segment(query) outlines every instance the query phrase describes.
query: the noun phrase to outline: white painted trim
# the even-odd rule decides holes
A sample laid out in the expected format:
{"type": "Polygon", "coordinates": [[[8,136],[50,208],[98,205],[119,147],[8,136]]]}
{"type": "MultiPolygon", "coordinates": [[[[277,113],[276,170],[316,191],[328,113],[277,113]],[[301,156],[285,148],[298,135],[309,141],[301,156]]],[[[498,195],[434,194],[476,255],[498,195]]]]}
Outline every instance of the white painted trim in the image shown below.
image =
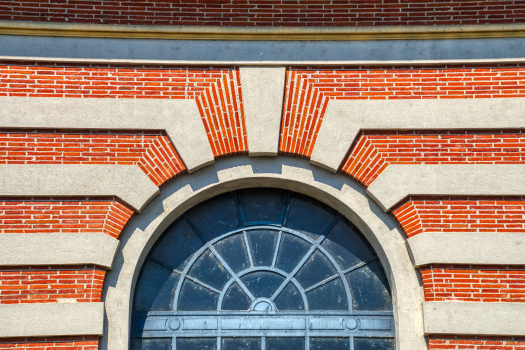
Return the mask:
{"type": "Polygon", "coordinates": [[[13,337],[34,337],[57,336],[94,335],[103,335],[104,307],[104,303],[95,302],[93,303],[52,303],[14,304],[0,305],[0,338],[13,337]]]}
{"type": "Polygon", "coordinates": [[[205,168],[191,175],[184,175],[177,177],[162,187],[160,196],[154,199],[141,214],[132,218],[125,227],[120,237],[121,243],[113,268],[106,276],[103,297],[106,303],[108,326],[101,341],[101,350],[128,350],[129,324],[135,282],[146,255],[159,236],[177,217],[198,203],[222,193],[242,188],[257,187],[277,187],[303,193],[319,200],[336,209],[355,224],[367,238],[380,258],[388,277],[393,296],[397,350],[421,350],[427,348],[423,334],[422,308],[423,292],[409,256],[401,228],[391,216],[385,213],[367,196],[363,187],[354,180],[342,174],[333,174],[311,165],[305,159],[286,157],[256,157],[239,156],[217,160],[217,164],[205,168]]]}
{"type": "Polygon", "coordinates": [[[494,303],[490,302],[486,303],[478,302],[425,302],[423,306],[424,314],[425,334],[449,334],[472,335],[525,336],[525,303],[494,303]]]}
{"type": "Polygon", "coordinates": [[[92,264],[102,266],[110,269],[117,249],[119,245],[119,240],[102,233],[60,233],[33,233],[11,234],[0,234],[0,266],[48,265],[69,265],[92,264]]]}
{"type": "Polygon", "coordinates": [[[249,151],[249,156],[276,156],[278,152],[280,131],[284,94],[286,71],[286,67],[239,67],[240,75],[248,141],[249,151]]]}
{"type": "Polygon", "coordinates": [[[58,197],[85,196],[117,196],[136,210],[140,212],[150,200],[158,194],[159,190],[155,185],[138,166],[132,165],[69,164],[2,164],[0,168],[0,196],[16,196],[21,197],[44,196],[58,197]]]}
{"type": "Polygon", "coordinates": [[[463,196],[467,195],[478,196],[516,196],[525,195],[525,164],[390,164],[368,188],[367,193],[387,212],[406,197],[412,195],[445,196],[454,195],[463,196]]]}
{"type": "Polygon", "coordinates": [[[352,144],[360,130],[444,130],[467,129],[525,129],[525,119],[523,115],[525,108],[525,98],[495,98],[493,99],[449,99],[399,100],[330,100],[328,104],[314,148],[311,158],[311,162],[334,172],[338,170],[352,144]]]}
{"type": "Polygon", "coordinates": [[[525,265],[525,233],[470,232],[424,232],[412,237],[407,240],[414,262],[415,267],[431,264],[461,264],[484,265],[525,265]]]}
{"type": "Polygon", "coordinates": [[[68,98],[0,97],[0,127],[9,128],[103,129],[138,130],[165,130],[190,173],[215,161],[198,108],[195,100],[185,99],[126,99],[68,98]]]}

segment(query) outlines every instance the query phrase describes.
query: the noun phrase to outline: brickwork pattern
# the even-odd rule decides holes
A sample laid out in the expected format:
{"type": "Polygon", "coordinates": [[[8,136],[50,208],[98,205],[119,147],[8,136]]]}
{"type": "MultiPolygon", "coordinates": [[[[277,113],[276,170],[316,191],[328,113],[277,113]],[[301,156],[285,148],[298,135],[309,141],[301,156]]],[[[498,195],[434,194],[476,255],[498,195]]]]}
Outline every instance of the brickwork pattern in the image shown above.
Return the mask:
{"type": "Polygon", "coordinates": [[[525,302],[525,266],[469,266],[429,265],[420,268],[426,301],[454,301],[477,302],[525,302]]]}
{"type": "Polygon", "coordinates": [[[237,26],[384,26],[483,24],[520,23],[525,22],[525,9],[521,0],[483,0],[461,1],[423,0],[378,0],[374,1],[354,0],[311,0],[307,1],[289,0],[270,1],[266,0],[178,0],[174,1],[156,0],[144,0],[139,2],[130,0],[115,1],[101,0],[93,1],[69,0],[21,1],[5,1],[0,1],[0,20],[109,24],[158,25],[237,26]]]}
{"type": "Polygon", "coordinates": [[[16,267],[0,267],[0,304],[46,303],[61,302],[100,302],[104,278],[106,273],[106,269],[92,265],[84,266],[38,266],[16,267]]]}
{"type": "Polygon", "coordinates": [[[409,238],[423,232],[485,232],[489,234],[493,232],[525,232],[525,197],[446,197],[414,197],[409,198],[391,211],[400,224],[409,238]]]}
{"type": "Polygon", "coordinates": [[[248,152],[239,72],[237,68],[229,67],[145,67],[94,65],[68,65],[56,64],[42,65],[22,63],[0,63],[0,96],[57,97],[80,98],[151,98],[174,99],[195,99],[202,117],[207,134],[215,156],[248,152]]]}
{"type": "Polygon", "coordinates": [[[478,336],[474,337],[470,336],[462,336],[430,335],[429,338],[429,350],[489,350],[525,350],[525,337],[498,337],[478,336]]]}
{"type": "Polygon", "coordinates": [[[500,130],[489,130],[484,132],[476,131],[440,131],[436,132],[422,131],[387,131],[383,132],[371,131],[362,131],[341,167],[341,171],[348,174],[367,186],[373,182],[389,164],[521,164],[525,163],[525,132],[521,130],[512,131],[500,130]]]}
{"type": "Polygon", "coordinates": [[[8,338],[0,339],[0,350],[10,350],[14,349],[19,350],[98,350],[98,346],[99,336],[75,336],[73,337],[46,337],[24,338],[8,338]]]}
{"type": "Polygon", "coordinates": [[[138,165],[154,183],[159,186],[186,169],[165,133],[161,131],[154,132],[144,131],[133,132],[115,131],[77,131],[55,130],[19,130],[0,130],[0,164],[107,164],[138,165]]]}
{"type": "Polygon", "coordinates": [[[0,234],[13,233],[27,233],[60,232],[68,233],[83,232],[101,232],[117,238],[133,213],[132,209],[121,203],[115,198],[91,198],[87,197],[66,199],[60,198],[0,198],[0,234]]]}
{"type": "Polygon", "coordinates": [[[484,98],[525,97],[525,67],[519,65],[501,66],[492,67],[478,66],[412,67],[394,67],[370,69],[366,67],[356,68],[319,69],[290,67],[287,72],[286,89],[280,144],[280,152],[310,157],[327,107],[328,101],[332,99],[393,99],[484,98]]]}

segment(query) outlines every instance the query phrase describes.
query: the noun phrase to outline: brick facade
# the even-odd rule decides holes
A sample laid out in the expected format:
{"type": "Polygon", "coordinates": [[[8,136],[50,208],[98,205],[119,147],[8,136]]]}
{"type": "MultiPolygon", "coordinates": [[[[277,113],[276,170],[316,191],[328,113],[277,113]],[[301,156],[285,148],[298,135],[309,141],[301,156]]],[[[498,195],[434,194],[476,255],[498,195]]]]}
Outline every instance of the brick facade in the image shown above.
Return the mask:
{"type": "Polygon", "coordinates": [[[447,349],[452,350],[465,350],[469,349],[476,350],[525,350],[525,337],[487,337],[479,336],[475,337],[461,336],[437,336],[431,335],[429,338],[429,350],[443,350],[447,349]]]}
{"type": "Polygon", "coordinates": [[[0,350],[10,350],[14,349],[19,350],[98,350],[98,336],[77,336],[75,337],[56,337],[34,338],[18,338],[0,339],[0,350]]]}

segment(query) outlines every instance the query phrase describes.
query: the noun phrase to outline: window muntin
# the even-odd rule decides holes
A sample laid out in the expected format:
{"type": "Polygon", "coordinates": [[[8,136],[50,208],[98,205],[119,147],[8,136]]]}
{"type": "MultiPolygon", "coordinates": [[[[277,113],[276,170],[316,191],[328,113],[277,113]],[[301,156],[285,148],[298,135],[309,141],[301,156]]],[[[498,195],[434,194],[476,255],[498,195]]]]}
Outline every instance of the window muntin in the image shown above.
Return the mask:
{"type": "Polygon", "coordinates": [[[136,287],[132,319],[132,349],[227,349],[394,349],[394,325],[390,292],[384,271],[372,248],[357,229],[337,212],[321,203],[305,196],[290,192],[270,189],[249,189],[225,194],[209,200],[191,209],[168,228],[150,252],[142,268],[136,287]]]}

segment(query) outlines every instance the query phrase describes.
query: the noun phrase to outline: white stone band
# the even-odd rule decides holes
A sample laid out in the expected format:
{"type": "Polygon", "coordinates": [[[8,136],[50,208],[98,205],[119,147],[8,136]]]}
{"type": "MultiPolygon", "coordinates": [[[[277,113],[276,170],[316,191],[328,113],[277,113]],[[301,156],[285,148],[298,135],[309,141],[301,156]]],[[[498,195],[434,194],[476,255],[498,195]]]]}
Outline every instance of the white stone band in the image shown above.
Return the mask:
{"type": "Polygon", "coordinates": [[[10,234],[0,234],[0,266],[54,265],[69,265],[92,264],[101,266],[111,269],[112,263],[119,244],[118,240],[102,233],[81,233],[32,233],[10,234]]]}
{"type": "Polygon", "coordinates": [[[214,163],[214,158],[198,108],[195,100],[185,99],[117,99],[79,98],[41,98],[19,97],[0,97],[0,127],[9,128],[103,129],[124,130],[165,130],[190,173],[202,167],[214,163]]]}
{"type": "Polygon", "coordinates": [[[525,336],[525,303],[467,302],[425,302],[423,306],[425,334],[449,334],[472,335],[525,336]]]}
{"type": "Polygon", "coordinates": [[[0,196],[13,196],[22,197],[41,196],[60,197],[83,196],[117,196],[136,210],[140,212],[159,191],[155,185],[138,166],[132,165],[66,164],[5,164],[0,166],[0,196]]]}
{"type": "Polygon", "coordinates": [[[358,134],[360,130],[443,130],[466,129],[514,129],[525,128],[525,120],[523,113],[525,106],[525,98],[495,99],[435,99],[413,100],[330,100],[312,153],[311,162],[334,172],[338,170],[352,143],[358,134]]]}
{"type": "Polygon", "coordinates": [[[48,303],[0,305],[0,338],[13,337],[36,337],[59,336],[92,335],[103,335],[104,307],[104,303],[98,302],[93,303],[48,303]]]}
{"type": "Polygon", "coordinates": [[[525,264],[525,233],[469,232],[424,232],[410,238],[407,241],[416,267],[431,264],[461,264],[484,265],[521,265],[525,264]]]}
{"type": "Polygon", "coordinates": [[[519,164],[390,164],[368,188],[367,192],[386,212],[406,197],[411,195],[446,196],[450,195],[497,196],[516,196],[525,195],[525,165],[519,164]]]}

